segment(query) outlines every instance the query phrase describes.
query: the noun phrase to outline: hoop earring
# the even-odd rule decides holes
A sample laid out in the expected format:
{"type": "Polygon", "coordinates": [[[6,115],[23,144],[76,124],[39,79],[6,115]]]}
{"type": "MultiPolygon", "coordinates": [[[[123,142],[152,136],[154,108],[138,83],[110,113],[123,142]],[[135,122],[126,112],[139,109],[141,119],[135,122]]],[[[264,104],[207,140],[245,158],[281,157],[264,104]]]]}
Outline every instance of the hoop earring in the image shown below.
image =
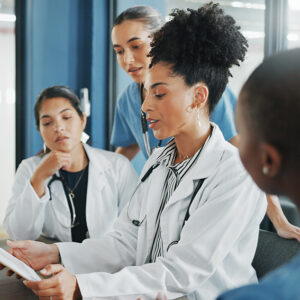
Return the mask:
{"type": "Polygon", "coordinates": [[[47,147],[45,143],[43,145],[43,152],[45,155],[47,151],[47,147]]]}
{"type": "Polygon", "coordinates": [[[262,173],[265,175],[269,174],[269,168],[266,166],[265,165],[262,169],[262,173]]]}

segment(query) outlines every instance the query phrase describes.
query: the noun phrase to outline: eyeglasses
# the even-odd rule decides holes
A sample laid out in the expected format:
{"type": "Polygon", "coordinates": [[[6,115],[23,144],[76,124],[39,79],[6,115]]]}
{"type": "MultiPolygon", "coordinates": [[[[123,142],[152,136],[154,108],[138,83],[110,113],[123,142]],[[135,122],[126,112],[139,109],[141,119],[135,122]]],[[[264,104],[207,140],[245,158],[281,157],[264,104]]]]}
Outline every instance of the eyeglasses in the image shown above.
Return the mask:
{"type": "Polygon", "coordinates": [[[79,224],[76,220],[76,213],[74,204],[73,199],[66,186],[66,184],[63,177],[54,174],[48,184],[47,187],[49,191],[49,199],[52,210],[54,215],[56,219],[63,227],[68,228],[73,228],[79,224]],[[62,183],[65,193],[67,199],[68,205],[70,211],[71,217],[71,221],[69,225],[63,224],[60,219],[61,218],[58,218],[56,210],[53,203],[54,200],[52,198],[52,192],[50,187],[53,182],[56,182],[54,181],[59,181],[62,183]]]}

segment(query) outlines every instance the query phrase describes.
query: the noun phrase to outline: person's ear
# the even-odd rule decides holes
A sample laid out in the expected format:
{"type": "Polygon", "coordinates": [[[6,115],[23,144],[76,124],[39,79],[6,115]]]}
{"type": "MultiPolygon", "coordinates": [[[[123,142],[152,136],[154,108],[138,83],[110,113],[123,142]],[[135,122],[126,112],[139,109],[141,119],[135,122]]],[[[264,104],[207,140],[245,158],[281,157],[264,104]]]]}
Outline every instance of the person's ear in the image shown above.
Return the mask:
{"type": "Polygon", "coordinates": [[[204,106],[205,106],[206,102],[207,102],[209,93],[208,87],[203,83],[197,83],[194,87],[193,108],[200,108],[204,106]]]}
{"type": "Polygon", "coordinates": [[[82,121],[82,129],[84,132],[86,125],[87,121],[87,117],[84,111],[82,114],[82,119],[81,117],[82,121]]]}
{"type": "Polygon", "coordinates": [[[274,177],[278,175],[279,174],[282,167],[282,157],[281,155],[275,147],[269,144],[265,143],[260,146],[262,163],[262,172],[265,176],[274,177]]]}

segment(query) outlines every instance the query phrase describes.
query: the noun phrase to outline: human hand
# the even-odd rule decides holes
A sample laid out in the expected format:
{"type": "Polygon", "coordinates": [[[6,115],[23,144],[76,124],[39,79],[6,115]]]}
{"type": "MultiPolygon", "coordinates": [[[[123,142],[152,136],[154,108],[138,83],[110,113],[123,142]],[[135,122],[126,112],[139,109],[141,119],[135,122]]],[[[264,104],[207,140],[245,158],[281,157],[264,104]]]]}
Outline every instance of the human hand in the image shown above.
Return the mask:
{"type": "Polygon", "coordinates": [[[37,295],[42,299],[49,299],[45,297],[51,297],[50,299],[57,300],[73,300],[81,298],[81,293],[77,281],[76,277],[67,271],[62,265],[58,264],[47,265],[44,269],[40,271],[42,275],[47,276],[53,275],[52,277],[38,281],[24,281],[24,284],[29,288],[37,295]]]}
{"type": "MultiPolygon", "coordinates": [[[[8,251],[17,258],[24,262],[33,269],[37,271],[52,263],[59,263],[59,252],[58,247],[54,244],[47,244],[40,242],[27,240],[25,241],[9,241],[8,239],[7,244],[10,248],[8,251]]],[[[14,274],[11,270],[8,275],[14,274]]]]}
{"type": "Polygon", "coordinates": [[[54,174],[60,169],[67,169],[71,166],[72,160],[71,155],[72,154],[59,151],[51,151],[42,161],[36,170],[35,173],[39,173],[37,174],[44,179],[48,178],[54,174]]]}
{"type": "MultiPolygon", "coordinates": [[[[167,298],[163,293],[159,292],[156,297],[155,300],[167,300],[167,298]]],[[[144,298],[141,297],[137,298],[137,300],[144,300],[142,299],[144,298]]]]}
{"type": "MultiPolygon", "coordinates": [[[[6,275],[8,276],[12,276],[14,273],[14,271],[13,271],[9,269],[8,268],[6,275]]],[[[0,263],[0,270],[1,270],[7,267],[5,266],[7,265],[4,265],[0,263]]],[[[12,250],[10,249],[6,249],[8,250],[4,250],[6,251],[11,254],[12,254],[12,250]]],[[[23,278],[17,274],[16,273],[16,278],[19,278],[17,279],[23,278]]]]}
{"type": "Polygon", "coordinates": [[[42,161],[37,168],[33,174],[30,181],[34,189],[40,198],[45,193],[44,188],[44,183],[46,179],[50,177],[54,174],[60,169],[66,169],[70,168],[72,161],[70,153],[66,153],[58,151],[51,151],[42,161]]]}
{"type": "Polygon", "coordinates": [[[290,239],[295,239],[299,241],[300,243],[300,228],[296,226],[293,225],[286,220],[286,222],[285,222],[276,228],[277,232],[278,235],[283,238],[290,239]]]}
{"type": "Polygon", "coordinates": [[[167,300],[167,298],[163,293],[159,292],[156,297],[156,300],[167,300]]]}

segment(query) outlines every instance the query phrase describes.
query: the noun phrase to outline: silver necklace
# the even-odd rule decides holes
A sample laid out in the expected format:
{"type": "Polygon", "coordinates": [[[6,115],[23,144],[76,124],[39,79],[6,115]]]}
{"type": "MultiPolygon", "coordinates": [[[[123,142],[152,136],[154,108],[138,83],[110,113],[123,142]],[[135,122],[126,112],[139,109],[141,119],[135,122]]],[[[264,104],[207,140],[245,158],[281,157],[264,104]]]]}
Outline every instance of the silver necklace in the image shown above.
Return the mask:
{"type": "Polygon", "coordinates": [[[75,184],[72,188],[72,189],[69,187],[66,181],[65,179],[65,184],[68,190],[70,196],[73,200],[75,197],[75,196],[74,192],[81,180],[85,172],[86,168],[85,167],[81,174],[79,178],[75,184]]]}

